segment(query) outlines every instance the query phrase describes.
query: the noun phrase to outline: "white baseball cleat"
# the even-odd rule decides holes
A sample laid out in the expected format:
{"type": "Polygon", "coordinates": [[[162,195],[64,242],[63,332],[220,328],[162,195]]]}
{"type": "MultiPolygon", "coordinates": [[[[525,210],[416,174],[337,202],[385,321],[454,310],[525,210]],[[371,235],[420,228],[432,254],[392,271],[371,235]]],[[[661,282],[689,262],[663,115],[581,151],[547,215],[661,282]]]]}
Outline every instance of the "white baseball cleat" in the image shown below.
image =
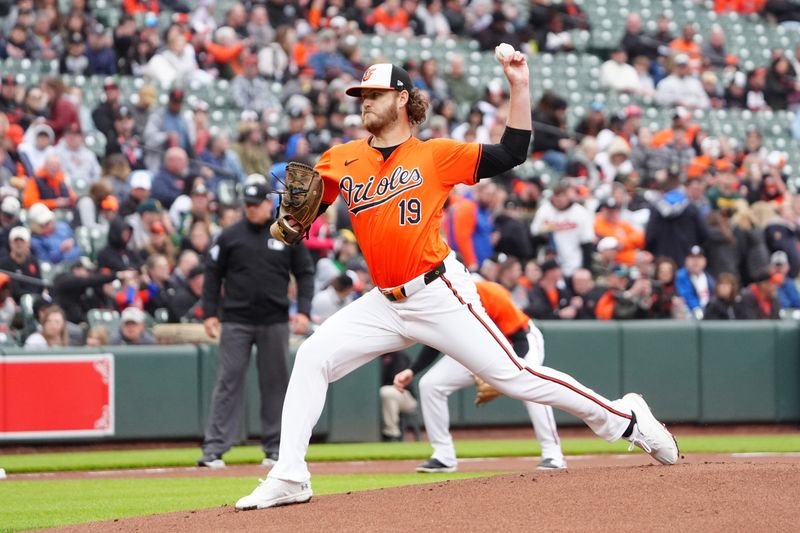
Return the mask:
{"type": "Polygon", "coordinates": [[[301,503],[308,502],[313,495],[310,482],[295,482],[269,478],[264,480],[259,480],[260,483],[250,495],[240,498],[235,505],[236,510],[245,510],[260,509],[296,503],[301,503]]]}
{"type": "Polygon", "coordinates": [[[552,458],[544,458],[539,464],[536,468],[539,470],[559,471],[567,469],[567,465],[565,461],[552,458]]]}
{"type": "Polygon", "coordinates": [[[663,424],[656,419],[640,394],[630,393],[623,396],[622,400],[626,402],[635,415],[636,421],[630,436],[625,438],[631,442],[629,451],[632,451],[634,446],[638,446],[662,464],[669,465],[675,464],[679,458],[679,449],[676,440],[663,424]]]}

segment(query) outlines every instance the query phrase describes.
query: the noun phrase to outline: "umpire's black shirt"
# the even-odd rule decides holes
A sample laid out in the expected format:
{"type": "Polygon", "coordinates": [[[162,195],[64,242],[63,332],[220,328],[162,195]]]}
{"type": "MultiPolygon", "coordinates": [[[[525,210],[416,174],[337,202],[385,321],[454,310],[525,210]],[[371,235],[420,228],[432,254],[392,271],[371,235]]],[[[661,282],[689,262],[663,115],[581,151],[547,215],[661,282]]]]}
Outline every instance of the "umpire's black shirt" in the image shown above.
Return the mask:
{"type": "Polygon", "coordinates": [[[245,218],[223,230],[209,251],[206,261],[203,295],[203,311],[205,317],[218,317],[225,322],[265,325],[287,321],[290,302],[287,295],[290,273],[294,274],[298,287],[298,311],[309,316],[313,291],[313,281],[314,267],[307,249],[303,243],[290,247],[272,238],[269,232],[270,220],[263,225],[254,225],[245,218]]]}

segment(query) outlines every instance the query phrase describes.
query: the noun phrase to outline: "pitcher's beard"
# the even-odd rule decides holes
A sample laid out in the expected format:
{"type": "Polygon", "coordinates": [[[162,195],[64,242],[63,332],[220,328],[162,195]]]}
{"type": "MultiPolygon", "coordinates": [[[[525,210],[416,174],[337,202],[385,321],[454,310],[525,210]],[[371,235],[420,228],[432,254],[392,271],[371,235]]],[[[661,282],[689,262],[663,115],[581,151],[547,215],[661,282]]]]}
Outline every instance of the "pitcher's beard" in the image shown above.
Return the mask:
{"type": "Polygon", "coordinates": [[[385,131],[390,128],[393,124],[397,122],[399,115],[398,111],[395,107],[391,107],[384,115],[379,116],[371,112],[369,114],[362,112],[362,123],[364,124],[364,128],[371,134],[378,137],[385,131]]]}

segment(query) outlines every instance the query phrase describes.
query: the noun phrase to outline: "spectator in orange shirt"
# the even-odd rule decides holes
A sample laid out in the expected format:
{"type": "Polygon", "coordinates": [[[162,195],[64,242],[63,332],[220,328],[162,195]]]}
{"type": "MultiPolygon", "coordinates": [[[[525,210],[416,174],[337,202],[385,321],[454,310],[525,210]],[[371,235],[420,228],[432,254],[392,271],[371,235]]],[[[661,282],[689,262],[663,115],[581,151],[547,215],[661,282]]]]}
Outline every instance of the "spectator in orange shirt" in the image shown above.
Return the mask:
{"type": "Polygon", "coordinates": [[[242,63],[241,56],[245,46],[244,42],[239,39],[234,29],[228,26],[224,26],[216,30],[214,37],[216,42],[210,41],[206,42],[205,46],[210,57],[218,69],[220,78],[229,80],[242,73],[242,63]]]}
{"type": "Polygon", "coordinates": [[[702,53],[700,45],[694,40],[696,33],[694,25],[690,23],[686,23],[683,27],[681,37],[674,39],[669,46],[671,50],[676,54],[684,53],[690,57],[690,65],[693,72],[697,72],[702,64],[702,53]]]}
{"type": "Polygon", "coordinates": [[[66,184],[59,157],[56,153],[50,153],[45,159],[44,166],[37,170],[34,176],[28,179],[23,194],[23,207],[27,209],[37,203],[42,203],[51,209],[70,208],[74,206],[76,198],[75,194],[66,184]]]}
{"type": "Polygon", "coordinates": [[[160,12],[158,2],[158,0],[123,0],[123,8],[126,13],[131,15],[141,13],[151,12],[157,14],[160,12]]]}
{"type": "Polygon", "coordinates": [[[409,20],[409,15],[401,6],[400,0],[386,0],[373,11],[375,22],[375,32],[378,34],[399,33],[408,28],[409,20]]]}
{"type": "Polygon", "coordinates": [[[620,218],[621,207],[614,198],[608,198],[600,204],[598,215],[595,217],[594,228],[598,238],[609,237],[614,237],[620,245],[616,255],[616,261],[629,266],[634,265],[637,261],[637,255],[646,254],[643,250],[645,242],[645,233],[620,218]]]}

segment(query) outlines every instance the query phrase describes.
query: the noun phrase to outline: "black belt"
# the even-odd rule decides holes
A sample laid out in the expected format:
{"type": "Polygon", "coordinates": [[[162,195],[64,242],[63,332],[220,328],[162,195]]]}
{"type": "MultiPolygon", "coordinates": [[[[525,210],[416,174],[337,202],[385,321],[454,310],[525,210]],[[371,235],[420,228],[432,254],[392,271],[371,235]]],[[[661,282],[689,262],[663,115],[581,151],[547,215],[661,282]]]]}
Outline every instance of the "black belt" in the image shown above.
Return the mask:
{"type": "MultiPolygon", "coordinates": [[[[405,300],[408,296],[406,293],[404,285],[391,289],[381,290],[382,294],[389,300],[394,302],[405,300]]],[[[423,279],[425,285],[428,285],[443,275],[446,270],[444,262],[442,262],[431,270],[425,273],[423,279]]]]}

